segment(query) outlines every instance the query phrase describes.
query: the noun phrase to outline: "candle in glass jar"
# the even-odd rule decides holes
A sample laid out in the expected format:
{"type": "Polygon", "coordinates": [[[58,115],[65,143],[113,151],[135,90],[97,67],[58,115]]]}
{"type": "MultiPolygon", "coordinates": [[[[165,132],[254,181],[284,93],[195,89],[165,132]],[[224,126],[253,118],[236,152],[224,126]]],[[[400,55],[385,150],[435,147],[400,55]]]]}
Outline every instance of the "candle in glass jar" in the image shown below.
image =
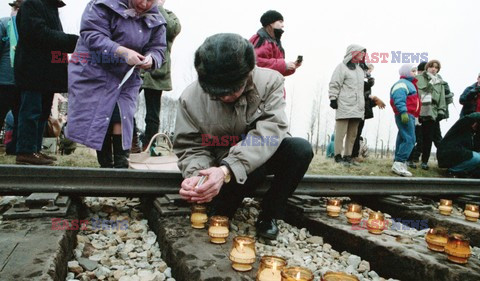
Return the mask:
{"type": "Polygon", "coordinates": [[[338,280],[345,281],[359,281],[359,280],[356,276],[348,274],[341,272],[334,272],[328,271],[330,272],[325,273],[322,278],[321,280],[324,281],[340,281],[338,280]]]}
{"type": "Polygon", "coordinates": [[[425,239],[427,243],[427,248],[433,251],[440,252],[444,252],[444,248],[448,241],[448,231],[446,228],[442,227],[436,227],[431,229],[426,233],[425,239]]]}
{"type": "Polygon", "coordinates": [[[479,210],[479,206],[478,205],[470,204],[466,204],[465,211],[464,210],[465,218],[465,219],[469,221],[476,222],[480,216],[479,210]]]}
{"type": "Polygon", "coordinates": [[[284,268],[286,264],[286,260],[280,257],[272,256],[263,256],[260,262],[260,266],[257,274],[256,281],[281,281],[281,272],[283,268],[284,268]]]}
{"type": "Polygon", "coordinates": [[[471,250],[470,248],[469,241],[465,236],[456,233],[449,236],[447,244],[445,247],[445,252],[447,255],[448,260],[453,261],[451,262],[462,264],[466,264],[471,254],[471,250]]]}
{"type": "Polygon", "coordinates": [[[228,217],[222,216],[212,216],[210,219],[210,225],[208,231],[208,233],[210,237],[210,241],[215,244],[221,244],[226,243],[226,238],[227,238],[229,234],[228,223],[228,217]]]}
{"type": "Polygon", "coordinates": [[[197,229],[201,229],[205,228],[205,225],[208,219],[206,212],[206,207],[203,205],[193,205],[192,208],[192,212],[190,220],[191,220],[191,225],[192,227],[197,229]]]}
{"type": "Polygon", "coordinates": [[[232,262],[232,266],[234,270],[241,271],[248,271],[252,269],[252,265],[255,261],[256,257],[255,250],[255,241],[253,238],[245,236],[238,236],[234,238],[231,252],[230,253],[230,259],[232,262]]]}
{"type": "Polygon", "coordinates": [[[367,228],[370,233],[375,234],[381,234],[385,228],[386,223],[385,220],[383,213],[379,212],[372,212],[369,214],[369,218],[367,222],[367,228]]]}
{"type": "Polygon", "coordinates": [[[449,216],[451,213],[453,209],[452,205],[452,201],[447,199],[441,199],[440,201],[439,210],[440,214],[447,216],[449,216]]]}
{"type": "Polygon", "coordinates": [[[328,199],[327,202],[327,215],[333,217],[338,217],[340,213],[342,201],[339,199],[328,199]]]}
{"type": "Polygon", "coordinates": [[[281,273],[282,279],[280,280],[285,281],[312,281],[314,278],[313,273],[309,270],[305,268],[299,267],[288,267],[290,268],[285,268],[281,273]]]}
{"type": "Polygon", "coordinates": [[[352,224],[359,224],[362,218],[362,206],[357,204],[349,204],[347,210],[346,216],[349,223],[352,224]]]}

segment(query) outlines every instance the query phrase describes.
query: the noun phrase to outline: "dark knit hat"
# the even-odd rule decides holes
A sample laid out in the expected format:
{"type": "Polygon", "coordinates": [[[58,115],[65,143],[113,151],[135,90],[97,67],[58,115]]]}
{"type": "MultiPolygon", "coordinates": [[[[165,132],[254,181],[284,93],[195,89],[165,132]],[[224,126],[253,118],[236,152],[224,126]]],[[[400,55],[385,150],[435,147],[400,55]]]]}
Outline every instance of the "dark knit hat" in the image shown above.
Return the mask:
{"type": "Polygon", "coordinates": [[[417,66],[417,70],[420,71],[425,71],[425,65],[428,63],[425,61],[423,61],[417,66]]]}
{"type": "Polygon", "coordinates": [[[24,0],[14,0],[13,2],[9,3],[10,6],[16,9],[19,9],[23,1],[24,0]]]}
{"type": "Polygon", "coordinates": [[[279,20],[282,20],[283,22],[283,17],[279,12],[272,10],[270,10],[266,12],[261,16],[260,21],[262,25],[262,26],[266,26],[275,22],[279,20]]]}
{"type": "Polygon", "coordinates": [[[241,89],[244,85],[255,65],[255,55],[253,45],[247,40],[237,34],[229,33],[221,33],[208,37],[205,42],[196,50],[194,64],[197,72],[200,85],[205,92],[213,96],[219,97],[231,94],[241,89]]]}

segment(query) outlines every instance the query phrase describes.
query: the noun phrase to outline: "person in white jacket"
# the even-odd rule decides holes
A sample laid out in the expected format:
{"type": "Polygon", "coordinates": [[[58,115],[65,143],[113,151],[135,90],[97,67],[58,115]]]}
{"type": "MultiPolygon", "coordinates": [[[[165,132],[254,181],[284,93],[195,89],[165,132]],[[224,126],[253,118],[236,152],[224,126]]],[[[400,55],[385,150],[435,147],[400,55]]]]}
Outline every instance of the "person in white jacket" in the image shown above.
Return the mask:
{"type": "Polygon", "coordinates": [[[335,139],[335,162],[339,163],[343,162],[348,165],[353,164],[351,155],[359,123],[364,117],[364,80],[367,67],[364,62],[366,51],[365,47],[353,44],[348,47],[343,61],[338,65],[333,73],[329,86],[329,91],[330,107],[336,110],[335,139]],[[342,159],[342,149],[344,153],[342,159]]]}

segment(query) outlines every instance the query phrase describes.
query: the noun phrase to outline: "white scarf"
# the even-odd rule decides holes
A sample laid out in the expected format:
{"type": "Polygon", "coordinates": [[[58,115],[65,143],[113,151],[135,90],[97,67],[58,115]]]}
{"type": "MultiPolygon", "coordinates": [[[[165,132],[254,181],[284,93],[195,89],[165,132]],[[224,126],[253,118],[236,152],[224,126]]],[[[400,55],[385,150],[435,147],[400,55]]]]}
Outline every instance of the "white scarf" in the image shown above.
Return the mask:
{"type": "Polygon", "coordinates": [[[428,72],[427,73],[427,74],[430,79],[429,83],[430,82],[433,86],[434,85],[438,84],[442,82],[442,80],[438,75],[434,75],[428,72]]]}

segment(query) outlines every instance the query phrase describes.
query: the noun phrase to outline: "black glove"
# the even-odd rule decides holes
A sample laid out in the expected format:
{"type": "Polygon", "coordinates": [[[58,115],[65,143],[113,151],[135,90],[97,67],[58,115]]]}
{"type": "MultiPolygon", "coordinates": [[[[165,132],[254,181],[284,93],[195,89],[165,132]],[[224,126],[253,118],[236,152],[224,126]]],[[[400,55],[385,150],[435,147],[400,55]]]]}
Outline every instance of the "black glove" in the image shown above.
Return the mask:
{"type": "Polygon", "coordinates": [[[441,114],[438,114],[436,120],[438,122],[444,119],[445,119],[445,115],[441,114]]]}
{"type": "Polygon", "coordinates": [[[369,77],[367,81],[367,82],[371,88],[372,87],[373,87],[375,83],[375,78],[371,77],[369,77]]]}
{"type": "Polygon", "coordinates": [[[330,100],[330,107],[333,109],[337,109],[338,107],[338,105],[337,100],[330,100]]]}

